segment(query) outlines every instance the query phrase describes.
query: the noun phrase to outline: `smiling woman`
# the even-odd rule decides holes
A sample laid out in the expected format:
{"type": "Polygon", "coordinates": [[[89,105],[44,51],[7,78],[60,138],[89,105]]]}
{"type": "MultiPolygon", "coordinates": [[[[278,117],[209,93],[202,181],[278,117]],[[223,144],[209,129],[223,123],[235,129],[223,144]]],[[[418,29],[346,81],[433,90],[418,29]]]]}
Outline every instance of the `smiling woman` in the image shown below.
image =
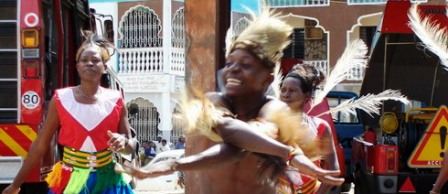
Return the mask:
{"type": "Polygon", "coordinates": [[[120,92],[100,87],[101,78],[106,68],[105,64],[110,58],[108,50],[112,45],[105,40],[100,39],[95,35],[87,33],[87,39],[79,49],[76,56],[78,73],[80,77],[80,82],[79,86],[57,89],[49,105],[49,109],[42,129],[31,147],[28,155],[22,167],[11,185],[4,190],[3,194],[15,194],[19,192],[20,186],[30,172],[32,166],[40,160],[47,149],[54,134],[58,132],[58,142],[63,148],[62,161],[54,165],[52,171],[46,179],[49,187],[49,193],[92,193],[119,194],[133,193],[132,189],[124,179],[121,173],[115,173],[116,164],[113,158],[113,152],[129,152],[135,150],[135,143],[131,138],[131,132],[127,117],[127,111],[120,92]]]}

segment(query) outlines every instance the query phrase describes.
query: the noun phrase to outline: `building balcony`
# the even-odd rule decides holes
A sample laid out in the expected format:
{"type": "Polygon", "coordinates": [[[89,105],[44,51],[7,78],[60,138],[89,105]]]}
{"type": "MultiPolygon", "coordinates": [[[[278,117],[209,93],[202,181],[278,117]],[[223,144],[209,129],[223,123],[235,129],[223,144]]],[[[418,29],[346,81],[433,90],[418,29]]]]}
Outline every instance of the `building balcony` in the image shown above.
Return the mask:
{"type": "MultiPolygon", "coordinates": [[[[312,7],[325,6],[329,6],[330,4],[330,0],[268,0],[267,3],[270,7],[275,8],[299,7],[312,7]]],[[[357,5],[382,4],[386,4],[388,0],[347,0],[347,4],[350,5],[357,5]]],[[[415,3],[419,2],[423,3],[428,1],[426,0],[411,0],[411,2],[415,3]]]]}
{"type": "Polygon", "coordinates": [[[125,48],[119,50],[118,75],[129,74],[157,74],[166,73],[175,75],[184,76],[185,74],[185,48],[171,48],[171,54],[170,59],[171,63],[164,63],[164,56],[163,47],[153,47],[149,48],[125,48]]]}
{"type": "MultiPolygon", "coordinates": [[[[304,60],[305,63],[307,63],[311,64],[315,66],[320,70],[327,76],[329,76],[330,71],[330,67],[328,61],[326,60],[304,60]]],[[[346,80],[351,81],[362,81],[365,73],[365,68],[361,66],[357,67],[353,67],[355,68],[351,69],[349,75],[346,79],[346,80]]]]}
{"type": "Polygon", "coordinates": [[[308,7],[325,6],[329,6],[329,0],[268,0],[267,3],[267,5],[273,8],[277,8],[296,7],[308,7]]]}
{"type": "MultiPolygon", "coordinates": [[[[387,2],[387,0],[347,0],[347,4],[350,5],[366,5],[373,4],[371,5],[378,4],[386,4],[387,2]]],[[[411,0],[412,3],[416,3],[419,2],[423,3],[428,1],[426,0],[411,0]]]]}
{"type": "Polygon", "coordinates": [[[325,76],[329,76],[328,75],[330,71],[329,63],[328,60],[305,60],[302,62],[306,63],[311,64],[321,71],[324,72],[325,76]]]}

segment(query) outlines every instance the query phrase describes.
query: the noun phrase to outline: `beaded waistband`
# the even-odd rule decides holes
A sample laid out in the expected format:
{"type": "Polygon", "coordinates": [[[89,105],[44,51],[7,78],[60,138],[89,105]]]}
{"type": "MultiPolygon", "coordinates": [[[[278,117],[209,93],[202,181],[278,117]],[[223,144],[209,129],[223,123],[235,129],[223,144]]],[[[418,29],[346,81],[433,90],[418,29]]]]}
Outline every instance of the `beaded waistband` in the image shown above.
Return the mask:
{"type": "Polygon", "coordinates": [[[98,152],[92,153],[80,151],[72,148],[66,147],[64,147],[63,152],[63,157],[62,161],[66,164],[76,167],[88,169],[95,169],[106,166],[106,165],[111,163],[113,161],[113,157],[112,152],[108,149],[103,150],[98,152]]]}

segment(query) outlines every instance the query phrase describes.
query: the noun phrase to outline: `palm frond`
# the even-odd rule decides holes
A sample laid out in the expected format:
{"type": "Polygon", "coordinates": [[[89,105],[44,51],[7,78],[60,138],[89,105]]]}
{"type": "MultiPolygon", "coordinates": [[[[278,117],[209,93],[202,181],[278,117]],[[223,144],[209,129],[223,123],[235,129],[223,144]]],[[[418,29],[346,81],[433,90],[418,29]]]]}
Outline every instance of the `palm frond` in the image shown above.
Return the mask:
{"type": "Polygon", "coordinates": [[[366,56],[368,49],[365,43],[362,40],[358,39],[350,43],[346,48],[329,75],[326,80],[322,90],[317,90],[311,109],[316,105],[322,102],[325,96],[338,84],[349,76],[350,70],[356,67],[365,67],[367,63],[367,56],[366,56]]]}
{"type": "Polygon", "coordinates": [[[446,33],[446,29],[445,29],[438,24],[430,21],[431,17],[423,17],[418,10],[417,7],[418,4],[415,4],[410,7],[408,14],[409,20],[409,26],[419,38],[422,42],[426,48],[435,54],[440,58],[442,64],[447,71],[448,69],[448,49],[447,45],[448,37],[446,33]]]}
{"type": "Polygon", "coordinates": [[[397,90],[391,90],[389,89],[384,91],[379,94],[368,94],[357,99],[353,98],[344,102],[337,106],[325,112],[318,115],[319,116],[330,113],[338,112],[338,111],[344,114],[356,114],[356,109],[359,109],[367,113],[371,116],[373,116],[372,114],[380,115],[380,107],[383,101],[390,100],[398,101],[404,104],[410,104],[409,100],[397,90]]]}

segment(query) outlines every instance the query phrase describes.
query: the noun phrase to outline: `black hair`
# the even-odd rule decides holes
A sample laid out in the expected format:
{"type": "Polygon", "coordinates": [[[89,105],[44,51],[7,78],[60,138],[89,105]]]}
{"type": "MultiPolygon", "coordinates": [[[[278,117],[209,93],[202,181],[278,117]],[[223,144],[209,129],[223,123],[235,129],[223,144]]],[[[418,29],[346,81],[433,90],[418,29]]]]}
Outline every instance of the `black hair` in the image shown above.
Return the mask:
{"type": "Polygon", "coordinates": [[[325,78],[325,76],[323,72],[317,69],[314,65],[306,63],[301,63],[303,64],[296,64],[285,77],[286,78],[290,77],[295,78],[300,80],[301,84],[300,88],[301,88],[303,93],[312,92],[316,89],[316,88],[325,78]]]}

